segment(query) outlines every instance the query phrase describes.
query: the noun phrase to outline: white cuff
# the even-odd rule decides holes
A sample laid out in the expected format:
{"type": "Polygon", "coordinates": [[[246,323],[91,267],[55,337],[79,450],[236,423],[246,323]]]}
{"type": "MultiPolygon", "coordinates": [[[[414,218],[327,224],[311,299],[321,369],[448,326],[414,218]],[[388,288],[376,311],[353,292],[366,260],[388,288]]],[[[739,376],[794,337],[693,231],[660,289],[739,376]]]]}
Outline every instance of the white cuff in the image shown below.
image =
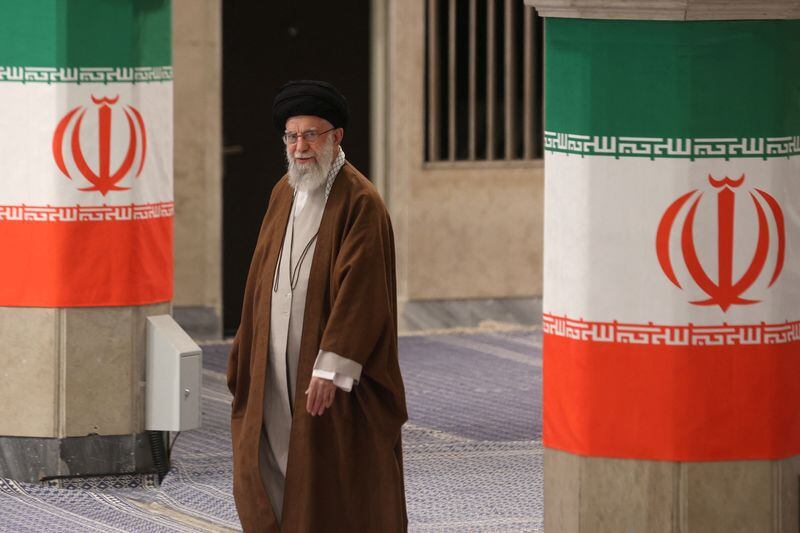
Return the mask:
{"type": "Polygon", "coordinates": [[[352,378],[333,372],[322,370],[312,370],[312,376],[331,381],[339,388],[346,392],[350,392],[354,384],[354,380],[352,378]]]}
{"type": "Polygon", "coordinates": [[[362,370],[362,365],[352,360],[341,356],[333,352],[320,350],[313,368],[312,376],[324,379],[332,380],[336,386],[348,392],[352,390],[353,385],[359,381],[362,370]]]}

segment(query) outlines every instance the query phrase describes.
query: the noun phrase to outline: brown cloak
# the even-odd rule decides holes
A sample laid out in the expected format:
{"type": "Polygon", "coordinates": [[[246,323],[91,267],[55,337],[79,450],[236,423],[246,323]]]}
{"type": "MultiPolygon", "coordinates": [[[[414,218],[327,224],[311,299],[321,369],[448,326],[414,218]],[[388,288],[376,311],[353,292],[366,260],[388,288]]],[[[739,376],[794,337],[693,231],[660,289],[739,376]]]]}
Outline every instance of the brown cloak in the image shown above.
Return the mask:
{"type": "Polygon", "coordinates": [[[245,292],[241,322],[228,360],[228,385],[233,395],[231,428],[234,465],[233,494],[245,532],[394,532],[407,530],[401,447],[401,427],[407,418],[404,390],[397,355],[396,290],[394,240],[388,212],[373,185],[347,162],[335,179],[323,214],[309,279],[298,368],[283,508],[283,522],[279,529],[260,475],[259,448],[269,341],[271,295],[277,260],[292,205],[292,190],[285,175],[273,190],[250,267],[245,292]],[[305,408],[305,394],[319,349],[333,352],[364,365],[361,378],[351,393],[337,390],[332,407],[319,417],[310,417],[305,408]]]}

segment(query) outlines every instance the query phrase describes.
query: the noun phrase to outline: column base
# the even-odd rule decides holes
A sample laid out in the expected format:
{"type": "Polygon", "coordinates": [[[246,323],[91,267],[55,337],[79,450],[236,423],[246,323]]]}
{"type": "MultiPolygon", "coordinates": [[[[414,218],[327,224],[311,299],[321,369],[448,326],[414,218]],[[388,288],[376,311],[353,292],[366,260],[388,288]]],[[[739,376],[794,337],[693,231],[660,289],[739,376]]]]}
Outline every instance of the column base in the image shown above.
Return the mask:
{"type": "Polygon", "coordinates": [[[156,472],[147,433],[108,436],[94,435],[79,437],[57,438],[22,437],[0,436],[0,477],[8,478],[23,482],[36,483],[49,478],[108,475],[156,472]]]}
{"type": "Polygon", "coordinates": [[[800,456],[779,460],[699,462],[673,462],[585,457],[546,448],[544,483],[545,531],[555,533],[604,532],[679,533],[691,532],[716,533],[796,533],[800,524],[799,486],[800,456]]]}

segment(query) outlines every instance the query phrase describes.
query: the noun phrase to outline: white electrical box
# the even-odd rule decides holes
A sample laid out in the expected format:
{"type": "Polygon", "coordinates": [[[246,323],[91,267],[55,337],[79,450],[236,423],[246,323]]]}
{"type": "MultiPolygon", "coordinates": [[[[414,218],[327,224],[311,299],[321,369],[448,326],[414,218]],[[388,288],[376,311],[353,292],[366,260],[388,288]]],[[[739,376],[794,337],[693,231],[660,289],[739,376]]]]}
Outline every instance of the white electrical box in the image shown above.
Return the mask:
{"type": "Polygon", "coordinates": [[[200,428],[201,422],[202,350],[174,320],[170,315],[148,316],[146,327],[146,386],[145,425],[147,430],[162,431],[181,431],[200,428]]]}

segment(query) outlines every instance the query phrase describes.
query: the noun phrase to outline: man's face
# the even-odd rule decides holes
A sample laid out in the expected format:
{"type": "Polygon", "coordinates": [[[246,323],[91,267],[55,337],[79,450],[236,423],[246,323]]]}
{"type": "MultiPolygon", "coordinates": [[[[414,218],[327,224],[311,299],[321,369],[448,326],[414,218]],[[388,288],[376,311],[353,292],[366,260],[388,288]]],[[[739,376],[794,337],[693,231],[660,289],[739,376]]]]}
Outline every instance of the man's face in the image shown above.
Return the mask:
{"type": "Polygon", "coordinates": [[[287,119],[285,133],[296,138],[296,142],[287,141],[286,150],[290,184],[297,190],[313,190],[324,183],[333,160],[338,152],[338,148],[343,132],[341,128],[333,129],[331,124],[327,120],[314,116],[297,116],[287,119]],[[306,140],[303,135],[311,132],[317,136],[313,141],[306,140]]]}

